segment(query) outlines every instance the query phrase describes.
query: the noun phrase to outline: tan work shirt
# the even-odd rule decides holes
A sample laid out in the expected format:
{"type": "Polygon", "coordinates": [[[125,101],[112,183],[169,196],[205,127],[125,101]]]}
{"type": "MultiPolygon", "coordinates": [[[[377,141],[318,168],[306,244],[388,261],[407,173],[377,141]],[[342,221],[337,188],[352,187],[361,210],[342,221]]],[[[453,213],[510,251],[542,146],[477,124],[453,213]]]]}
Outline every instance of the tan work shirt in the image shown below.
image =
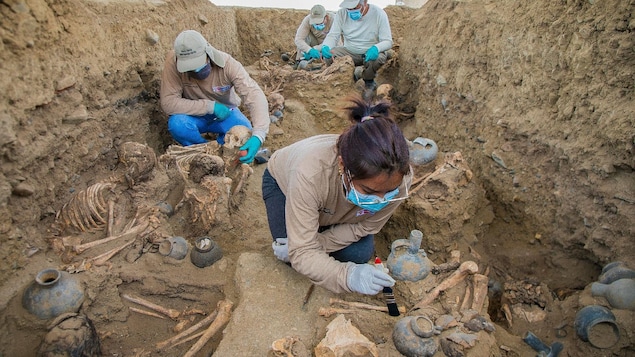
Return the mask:
{"type": "MultiPolygon", "coordinates": [[[[327,254],[343,249],[366,235],[378,233],[394,212],[402,201],[393,202],[375,214],[356,206],[348,201],[338,169],[336,146],[338,135],[328,134],[307,138],[274,152],[268,163],[268,169],[286,197],[286,223],[290,262],[295,270],[311,279],[314,283],[337,293],[350,292],[347,282],[348,271],[354,263],[345,263],[337,261],[327,254]],[[319,226],[332,226],[322,233],[318,233],[319,226]]],[[[404,197],[406,190],[406,186],[410,187],[412,180],[412,172],[404,178],[397,197],[404,197]]]]}
{"type": "Polygon", "coordinates": [[[324,23],[326,27],[322,30],[316,30],[310,23],[310,15],[307,15],[303,20],[297,30],[295,35],[294,42],[298,50],[298,59],[302,57],[302,53],[306,53],[313,48],[321,52],[322,43],[326,37],[333,23],[333,19],[335,18],[335,13],[329,11],[325,17],[324,23]]]}
{"type": "Polygon", "coordinates": [[[176,57],[174,51],[170,51],[165,59],[160,90],[160,100],[162,108],[168,115],[179,114],[185,114],[197,116],[202,116],[208,114],[208,101],[217,101],[230,107],[239,107],[243,101],[249,112],[253,130],[252,135],[259,137],[263,143],[269,130],[270,121],[267,100],[261,88],[249,75],[242,65],[228,54],[219,51],[225,60],[225,64],[222,68],[212,63],[211,73],[205,80],[199,80],[190,77],[187,73],[179,73],[176,67],[176,57]]]}

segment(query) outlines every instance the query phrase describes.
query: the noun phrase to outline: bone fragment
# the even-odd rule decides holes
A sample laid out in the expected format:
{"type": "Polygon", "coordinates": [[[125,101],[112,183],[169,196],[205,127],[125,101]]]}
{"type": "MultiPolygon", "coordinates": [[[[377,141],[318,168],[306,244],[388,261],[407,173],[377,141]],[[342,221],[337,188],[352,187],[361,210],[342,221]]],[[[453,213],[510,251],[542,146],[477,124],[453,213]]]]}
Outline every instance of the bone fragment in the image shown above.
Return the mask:
{"type": "Polygon", "coordinates": [[[213,336],[215,334],[228,322],[231,316],[231,310],[233,306],[232,302],[228,300],[223,300],[218,303],[218,315],[200,338],[187,352],[183,357],[193,357],[213,336]]]}
{"type": "MultiPolygon", "coordinates": [[[[368,304],[357,302],[351,302],[338,299],[332,297],[329,301],[331,305],[336,304],[344,305],[344,306],[362,309],[371,310],[377,311],[388,312],[388,308],[385,306],[380,306],[368,304]]],[[[404,307],[399,307],[399,311],[404,314],[406,311],[404,307]]]]}
{"type": "Polygon", "coordinates": [[[432,273],[436,275],[447,272],[452,271],[456,269],[460,266],[460,251],[456,250],[451,250],[450,257],[447,262],[433,267],[431,268],[432,273]]]}
{"type": "Polygon", "coordinates": [[[114,218],[114,200],[110,199],[108,202],[108,218],[107,231],[107,235],[108,237],[113,236],[114,218]]]}
{"type": "Polygon", "coordinates": [[[101,245],[120,238],[138,234],[145,230],[148,226],[147,222],[143,223],[145,224],[140,224],[128,230],[121,234],[114,236],[112,236],[91,242],[77,245],[73,246],[72,248],[76,253],[80,254],[89,249],[93,247],[101,245]]]}
{"type": "Polygon", "coordinates": [[[464,311],[468,309],[469,309],[470,304],[469,306],[470,299],[472,298],[471,290],[472,291],[469,287],[465,289],[465,294],[463,300],[461,304],[460,311],[464,311]]]}
{"type": "Polygon", "coordinates": [[[186,330],[172,337],[167,340],[157,343],[156,348],[159,350],[166,350],[181,343],[178,341],[184,338],[188,335],[192,333],[200,328],[209,324],[217,317],[218,313],[218,308],[209,315],[204,319],[192,326],[186,330]]]}
{"type": "Polygon", "coordinates": [[[127,300],[138,304],[163,314],[173,319],[180,317],[180,312],[176,310],[168,308],[163,307],[146,300],[138,297],[134,297],[123,293],[122,297],[127,300]]]}
{"type": "MultiPolygon", "coordinates": [[[[428,181],[446,171],[446,166],[447,162],[446,162],[435,170],[435,171],[428,175],[424,177],[424,179],[417,186],[410,190],[410,194],[413,195],[420,189],[427,184],[428,181]]],[[[413,183],[411,186],[415,186],[413,183]]]]}
{"type": "Polygon", "coordinates": [[[322,307],[318,309],[318,314],[321,316],[325,317],[329,317],[335,314],[339,314],[354,313],[356,312],[356,310],[327,307],[322,307]]]}
{"type": "Polygon", "coordinates": [[[468,274],[475,274],[478,270],[478,266],[475,262],[471,261],[466,261],[461,264],[457,270],[452,273],[449,277],[444,280],[436,287],[422,300],[413,306],[412,310],[418,309],[430,304],[437,298],[441,291],[444,291],[456,285],[460,282],[463,281],[468,274]]]}
{"type": "Polygon", "coordinates": [[[140,309],[134,307],[130,307],[129,309],[134,312],[135,312],[149,316],[156,317],[156,318],[165,319],[165,317],[156,313],[140,309]]]}
{"type": "Polygon", "coordinates": [[[197,333],[185,338],[184,339],[177,342],[170,346],[169,348],[175,347],[182,344],[192,340],[198,338],[204,334],[205,332],[206,331],[201,331],[197,333]]]}
{"type": "Polygon", "coordinates": [[[134,243],[136,239],[136,237],[130,241],[119,247],[115,248],[112,249],[102,254],[92,258],[91,260],[93,264],[93,265],[98,266],[105,265],[108,261],[110,259],[115,255],[121,251],[134,243]]]}
{"type": "Polygon", "coordinates": [[[512,314],[508,304],[503,304],[502,307],[505,317],[508,323],[508,325],[511,329],[513,323],[512,314]]]}
{"type": "Polygon", "coordinates": [[[473,278],[473,285],[474,289],[473,298],[472,302],[471,309],[476,311],[480,313],[480,312],[483,307],[488,290],[488,277],[484,275],[480,274],[475,274],[473,278]]]}

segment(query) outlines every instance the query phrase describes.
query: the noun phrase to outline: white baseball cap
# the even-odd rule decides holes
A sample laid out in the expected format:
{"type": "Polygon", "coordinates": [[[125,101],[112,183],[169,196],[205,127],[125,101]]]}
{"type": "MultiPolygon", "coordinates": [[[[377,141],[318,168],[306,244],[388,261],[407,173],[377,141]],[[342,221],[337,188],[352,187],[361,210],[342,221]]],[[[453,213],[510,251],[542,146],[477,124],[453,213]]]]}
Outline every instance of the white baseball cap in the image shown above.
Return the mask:
{"type": "Polygon", "coordinates": [[[345,0],[340,4],[340,8],[344,8],[349,9],[355,8],[362,0],[345,0]]]}
{"type": "Polygon", "coordinates": [[[175,40],[174,45],[174,49],[177,58],[176,62],[178,71],[182,73],[195,70],[205,65],[206,61],[206,54],[212,62],[220,67],[224,67],[225,62],[220,52],[210,45],[206,40],[199,32],[192,30],[187,30],[180,33],[175,40]]]}

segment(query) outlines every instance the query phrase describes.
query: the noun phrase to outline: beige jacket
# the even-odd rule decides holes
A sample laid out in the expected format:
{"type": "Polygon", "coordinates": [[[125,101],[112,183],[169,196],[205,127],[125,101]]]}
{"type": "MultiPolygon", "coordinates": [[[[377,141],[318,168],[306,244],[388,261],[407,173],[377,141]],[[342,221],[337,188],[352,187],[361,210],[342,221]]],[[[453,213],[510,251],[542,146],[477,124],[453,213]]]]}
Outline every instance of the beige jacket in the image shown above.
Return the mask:
{"type": "Polygon", "coordinates": [[[297,30],[295,35],[294,42],[297,48],[297,54],[296,59],[302,59],[302,54],[307,52],[313,48],[321,52],[322,43],[326,37],[331,28],[335,14],[334,12],[328,11],[325,18],[325,28],[322,30],[316,30],[310,23],[310,15],[307,15],[303,20],[297,30]]]}
{"type": "Polygon", "coordinates": [[[176,67],[176,57],[174,51],[170,51],[165,59],[160,90],[160,100],[162,108],[168,115],[179,114],[185,114],[197,116],[202,116],[208,114],[208,101],[217,101],[230,107],[239,107],[242,101],[248,110],[253,128],[253,135],[259,137],[263,143],[269,130],[270,121],[267,100],[261,88],[249,75],[242,65],[227,53],[218,51],[225,58],[225,66],[221,68],[213,63],[211,73],[206,79],[200,81],[192,78],[186,73],[179,73],[176,67]]]}
{"type": "MultiPolygon", "coordinates": [[[[328,253],[343,249],[366,235],[378,233],[402,201],[392,203],[374,215],[354,205],[347,200],[341,176],[338,171],[336,147],[337,135],[328,134],[307,138],[274,152],[268,163],[268,169],[277,182],[286,197],[286,225],[289,242],[289,256],[293,268],[310,279],[318,285],[337,293],[351,291],[347,285],[347,276],[352,263],[342,263],[329,256],[328,253]],[[318,233],[319,226],[332,226],[322,233],[318,233]]],[[[410,186],[412,181],[412,173],[404,178],[398,197],[402,197],[410,186]]]]}

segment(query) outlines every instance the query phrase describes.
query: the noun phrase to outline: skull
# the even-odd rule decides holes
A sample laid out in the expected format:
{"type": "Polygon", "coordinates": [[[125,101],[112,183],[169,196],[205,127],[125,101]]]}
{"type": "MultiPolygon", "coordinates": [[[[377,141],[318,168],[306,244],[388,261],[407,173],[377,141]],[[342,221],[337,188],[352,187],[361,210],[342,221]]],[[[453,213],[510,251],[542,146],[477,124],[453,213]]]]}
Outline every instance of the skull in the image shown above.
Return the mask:
{"type": "Polygon", "coordinates": [[[233,127],[226,133],[225,138],[225,142],[223,146],[224,149],[237,149],[243,145],[251,136],[251,132],[246,126],[238,125],[233,127]]]}

